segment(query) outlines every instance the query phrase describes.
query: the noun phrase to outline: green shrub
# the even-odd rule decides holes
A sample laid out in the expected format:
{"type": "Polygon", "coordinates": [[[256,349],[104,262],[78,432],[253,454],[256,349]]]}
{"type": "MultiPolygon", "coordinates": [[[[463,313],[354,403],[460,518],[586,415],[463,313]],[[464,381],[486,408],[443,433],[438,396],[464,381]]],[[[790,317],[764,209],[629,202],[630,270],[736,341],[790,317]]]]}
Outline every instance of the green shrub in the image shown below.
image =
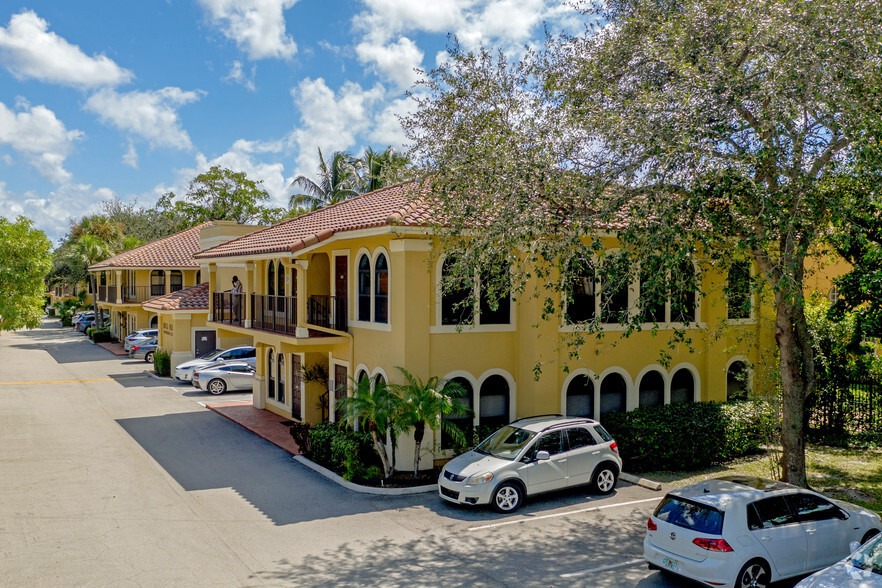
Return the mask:
{"type": "Polygon", "coordinates": [[[603,416],[603,424],[615,438],[626,470],[631,471],[670,470],[678,471],[695,469],[756,452],[777,423],[777,417],[770,406],[763,402],[742,402],[726,404],[714,402],[697,402],[639,408],[626,413],[609,413],[603,416]]]}
{"type": "Polygon", "coordinates": [[[114,339],[108,326],[100,329],[90,328],[90,336],[96,343],[105,342],[109,342],[114,339]]]}
{"type": "Polygon", "coordinates": [[[303,455],[306,456],[309,451],[309,433],[311,426],[308,421],[295,422],[290,426],[289,432],[303,455]]]}
{"type": "Polygon", "coordinates": [[[370,434],[365,431],[354,432],[345,425],[339,425],[335,423],[319,423],[308,430],[308,439],[305,457],[338,473],[348,480],[368,477],[372,467],[378,467],[378,459],[375,452],[370,434]]]}
{"type": "Polygon", "coordinates": [[[154,371],[157,375],[166,377],[170,376],[171,370],[171,358],[169,353],[162,349],[157,349],[154,353],[153,357],[154,371]]]}

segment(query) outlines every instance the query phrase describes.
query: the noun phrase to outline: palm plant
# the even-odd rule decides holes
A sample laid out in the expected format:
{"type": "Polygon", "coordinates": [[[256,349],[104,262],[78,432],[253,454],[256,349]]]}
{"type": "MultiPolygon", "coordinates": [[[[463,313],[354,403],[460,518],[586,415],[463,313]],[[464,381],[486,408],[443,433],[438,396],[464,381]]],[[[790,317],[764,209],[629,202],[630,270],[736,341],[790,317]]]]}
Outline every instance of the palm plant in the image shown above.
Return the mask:
{"type": "Polygon", "coordinates": [[[386,434],[395,428],[395,416],[400,410],[401,398],[382,382],[378,382],[372,389],[370,379],[363,378],[357,381],[353,380],[352,395],[339,400],[343,417],[353,422],[362,423],[370,433],[376,451],[381,461],[385,477],[389,477],[392,472],[392,465],[386,450],[386,434]]]}
{"type": "Polygon", "coordinates": [[[402,430],[414,429],[415,450],[414,455],[414,478],[418,478],[419,462],[421,447],[427,425],[433,433],[439,428],[448,434],[458,443],[465,444],[464,432],[453,423],[442,418],[446,414],[470,415],[474,412],[459,399],[466,394],[465,389],[456,382],[441,380],[435,375],[424,382],[402,367],[398,367],[408,383],[390,386],[401,396],[401,407],[396,419],[402,430]]]}
{"type": "Polygon", "coordinates": [[[359,161],[359,167],[361,174],[361,188],[363,192],[370,192],[402,180],[409,159],[405,155],[395,152],[391,146],[381,152],[377,152],[368,147],[359,161]]]}
{"type": "Polygon", "coordinates": [[[289,209],[304,207],[313,210],[332,204],[344,201],[358,194],[358,184],[359,180],[355,160],[349,153],[342,151],[334,152],[329,163],[324,159],[321,149],[318,149],[319,161],[319,166],[317,170],[317,179],[314,180],[302,175],[298,176],[292,183],[290,187],[296,191],[289,199],[289,209]]]}

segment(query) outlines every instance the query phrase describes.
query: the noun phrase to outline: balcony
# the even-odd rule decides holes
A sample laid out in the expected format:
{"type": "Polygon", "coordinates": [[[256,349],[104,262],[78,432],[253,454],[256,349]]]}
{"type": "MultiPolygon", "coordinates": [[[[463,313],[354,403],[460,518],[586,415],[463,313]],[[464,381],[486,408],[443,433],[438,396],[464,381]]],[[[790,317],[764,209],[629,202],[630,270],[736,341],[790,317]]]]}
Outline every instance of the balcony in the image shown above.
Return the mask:
{"type": "Polygon", "coordinates": [[[150,287],[146,286],[123,286],[121,290],[121,299],[123,303],[140,303],[145,301],[150,298],[150,287]]]}
{"type": "Polygon", "coordinates": [[[323,295],[314,295],[309,297],[307,308],[307,323],[320,327],[343,331],[348,331],[348,323],[345,297],[339,297],[323,295]]]}
{"type": "Polygon", "coordinates": [[[213,292],[213,308],[214,310],[213,321],[238,326],[244,326],[245,312],[244,304],[245,300],[245,293],[221,292],[213,292]]]}
{"type": "Polygon", "coordinates": [[[297,301],[296,297],[260,295],[255,295],[251,297],[253,314],[252,327],[256,329],[278,333],[291,334],[296,333],[297,319],[297,301]]]}
{"type": "Polygon", "coordinates": [[[105,285],[99,285],[98,288],[97,297],[98,301],[106,302],[107,300],[107,286],[105,285]]]}

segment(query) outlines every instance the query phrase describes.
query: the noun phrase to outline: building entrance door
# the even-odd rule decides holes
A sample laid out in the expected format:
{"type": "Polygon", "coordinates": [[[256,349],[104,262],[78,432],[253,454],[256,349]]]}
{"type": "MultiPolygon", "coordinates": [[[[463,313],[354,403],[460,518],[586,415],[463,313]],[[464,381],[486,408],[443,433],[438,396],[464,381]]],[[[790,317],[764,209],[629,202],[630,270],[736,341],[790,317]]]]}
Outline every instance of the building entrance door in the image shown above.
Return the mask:
{"type": "Polygon", "coordinates": [[[212,330],[208,330],[204,331],[195,331],[195,346],[194,353],[196,358],[201,357],[216,349],[216,332],[212,330]]]}

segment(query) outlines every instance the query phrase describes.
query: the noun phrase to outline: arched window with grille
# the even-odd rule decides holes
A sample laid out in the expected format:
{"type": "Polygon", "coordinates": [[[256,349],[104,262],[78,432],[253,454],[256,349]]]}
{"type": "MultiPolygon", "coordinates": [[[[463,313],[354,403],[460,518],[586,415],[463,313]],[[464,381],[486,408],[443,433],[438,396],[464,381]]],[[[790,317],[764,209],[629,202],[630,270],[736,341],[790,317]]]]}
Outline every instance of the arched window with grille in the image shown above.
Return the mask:
{"type": "Polygon", "coordinates": [[[389,266],[385,255],[381,252],[375,261],[374,278],[374,322],[383,324],[388,323],[389,270],[389,266]]]}
{"type": "Polygon", "coordinates": [[[594,418],[594,381],[589,375],[585,374],[574,376],[567,387],[565,412],[566,416],[572,416],[594,418]]]}
{"type": "Polygon", "coordinates": [[[673,374],[671,381],[670,403],[690,402],[694,401],[695,382],[692,372],[686,368],[682,368],[673,374]]]}
{"type": "Polygon", "coordinates": [[[640,380],[638,388],[639,394],[639,407],[657,406],[664,404],[664,379],[661,373],[656,370],[652,370],[644,374],[640,380]]]}
{"type": "Polygon", "coordinates": [[[617,373],[610,373],[602,380],[600,388],[600,417],[611,412],[624,412],[626,409],[627,387],[627,382],[621,374],[617,373]]]}
{"type": "MultiPolygon", "coordinates": [[[[446,414],[441,417],[445,420],[461,430],[468,440],[469,433],[472,429],[473,420],[473,416],[467,413],[463,414],[446,414]]],[[[471,383],[465,378],[461,377],[451,378],[450,381],[457,384],[463,388],[463,395],[455,399],[460,403],[468,407],[472,412],[474,408],[473,388],[471,383]]],[[[441,449],[451,449],[455,447],[455,442],[452,436],[442,428],[441,441],[441,449]]]]}
{"type": "Polygon", "coordinates": [[[158,270],[152,270],[150,277],[150,284],[151,296],[160,296],[165,294],[165,275],[164,271],[158,270]]]}
{"type": "Polygon", "coordinates": [[[170,274],[170,292],[174,292],[183,289],[183,276],[181,271],[177,270],[173,270],[170,274]]]}
{"type": "Polygon", "coordinates": [[[369,257],[365,254],[359,258],[357,274],[358,290],[358,320],[366,322],[370,321],[371,317],[371,273],[369,257]]]}

